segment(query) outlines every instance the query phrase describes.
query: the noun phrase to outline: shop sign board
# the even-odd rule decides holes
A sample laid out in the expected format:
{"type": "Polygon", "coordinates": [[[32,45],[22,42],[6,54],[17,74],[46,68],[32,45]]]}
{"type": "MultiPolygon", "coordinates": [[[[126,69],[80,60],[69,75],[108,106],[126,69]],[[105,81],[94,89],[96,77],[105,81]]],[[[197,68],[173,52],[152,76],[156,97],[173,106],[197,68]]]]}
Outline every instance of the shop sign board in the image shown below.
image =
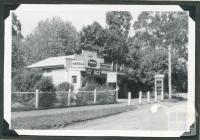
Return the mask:
{"type": "Polygon", "coordinates": [[[116,83],[117,81],[117,73],[115,72],[108,72],[107,75],[107,83],[116,83]]]}
{"type": "Polygon", "coordinates": [[[72,67],[84,67],[85,65],[85,61],[72,61],[72,67]]]}
{"type": "Polygon", "coordinates": [[[101,63],[100,68],[103,70],[107,71],[111,71],[111,69],[112,65],[110,64],[105,64],[101,63]]]}
{"type": "Polygon", "coordinates": [[[88,67],[92,67],[93,68],[97,67],[97,61],[93,59],[89,59],[88,62],[88,67]]]}
{"type": "Polygon", "coordinates": [[[100,76],[101,74],[101,70],[99,69],[87,68],[86,70],[86,74],[91,75],[100,76]]]}

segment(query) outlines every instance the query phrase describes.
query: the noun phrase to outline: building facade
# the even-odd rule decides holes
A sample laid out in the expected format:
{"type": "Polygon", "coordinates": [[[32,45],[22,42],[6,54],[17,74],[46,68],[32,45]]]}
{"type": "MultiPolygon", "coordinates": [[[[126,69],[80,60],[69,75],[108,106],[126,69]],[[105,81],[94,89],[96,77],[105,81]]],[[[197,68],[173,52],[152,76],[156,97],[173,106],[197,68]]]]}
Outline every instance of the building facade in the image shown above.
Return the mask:
{"type": "Polygon", "coordinates": [[[95,52],[83,50],[81,54],[77,54],[65,56],[53,57],[48,58],[44,60],[38,62],[27,67],[29,69],[36,68],[40,68],[43,72],[43,76],[46,77],[51,78],[53,82],[55,85],[59,85],[60,83],[67,82],[73,85],[74,86],[74,90],[78,90],[81,87],[85,86],[85,82],[84,81],[85,77],[89,76],[94,78],[96,82],[97,81],[98,81],[103,84],[114,83],[118,82],[117,81],[117,75],[123,75],[123,71],[124,67],[122,64],[119,68],[112,64],[108,64],[104,63],[104,59],[99,57],[98,56],[96,52],[95,52]]]}

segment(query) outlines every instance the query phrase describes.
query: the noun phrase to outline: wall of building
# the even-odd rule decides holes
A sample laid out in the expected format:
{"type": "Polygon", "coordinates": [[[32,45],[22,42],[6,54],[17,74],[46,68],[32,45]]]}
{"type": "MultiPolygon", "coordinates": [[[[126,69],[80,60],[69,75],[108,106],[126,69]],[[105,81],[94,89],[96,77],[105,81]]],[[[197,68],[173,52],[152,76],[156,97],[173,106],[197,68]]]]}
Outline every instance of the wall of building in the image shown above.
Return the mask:
{"type": "Polygon", "coordinates": [[[82,70],[84,69],[76,68],[71,68],[68,70],[67,70],[64,68],[58,68],[56,69],[48,69],[44,70],[43,76],[47,77],[52,78],[53,84],[58,85],[63,82],[67,82],[72,84],[73,85],[75,90],[77,90],[81,87],[82,83],[81,74],[81,70],[82,70]],[[76,76],[77,78],[77,82],[75,83],[72,82],[72,76],[76,76]]]}
{"type": "Polygon", "coordinates": [[[81,73],[80,69],[72,69],[70,70],[69,71],[69,77],[68,81],[74,86],[74,90],[79,90],[80,86],[81,88],[82,81],[81,77],[81,73]],[[77,83],[73,83],[72,80],[72,76],[76,76],[77,78],[77,83]]]}
{"type": "Polygon", "coordinates": [[[43,76],[47,77],[52,78],[54,84],[57,85],[63,82],[66,82],[68,78],[67,75],[66,69],[64,68],[60,68],[56,69],[48,69],[44,71],[43,76]]]}

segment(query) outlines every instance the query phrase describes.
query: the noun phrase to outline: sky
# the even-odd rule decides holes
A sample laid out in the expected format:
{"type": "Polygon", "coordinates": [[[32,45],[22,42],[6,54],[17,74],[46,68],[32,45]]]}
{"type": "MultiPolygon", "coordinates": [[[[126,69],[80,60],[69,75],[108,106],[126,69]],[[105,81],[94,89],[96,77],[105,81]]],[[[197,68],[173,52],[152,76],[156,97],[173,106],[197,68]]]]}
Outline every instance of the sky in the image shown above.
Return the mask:
{"type": "MultiPolygon", "coordinates": [[[[35,28],[37,27],[39,21],[56,16],[60,17],[62,20],[71,22],[75,27],[77,31],[81,30],[83,26],[89,25],[93,23],[95,21],[99,22],[102,27],[106,26],[105,18],[106,19],[105,13],[108,11],[118,10],[125,11],[129,11],[131,14],[133,18],[131,22],[132,24],[136,21],[139,14],[144,10],[151,11],[155,9],[162,11],[167,9],[170,10],[169,6],[149,6],[149,5],[144,7],[143,5],[138,6],[128,5],[130,6],[124,5],[41,5],[37,4],[33,5],[29,4],[23,4],[18,7],[14,12],[15,12],[22,25],[22,33],[25,37],[26,36],[31,33],[33,33],[35,28]]],[[[180,8],[177,6],[170,6],[172,10],[177,10],[180,8]]],[[[130,35],[134,32],[132,27],[130,30],[130,35]]]]}

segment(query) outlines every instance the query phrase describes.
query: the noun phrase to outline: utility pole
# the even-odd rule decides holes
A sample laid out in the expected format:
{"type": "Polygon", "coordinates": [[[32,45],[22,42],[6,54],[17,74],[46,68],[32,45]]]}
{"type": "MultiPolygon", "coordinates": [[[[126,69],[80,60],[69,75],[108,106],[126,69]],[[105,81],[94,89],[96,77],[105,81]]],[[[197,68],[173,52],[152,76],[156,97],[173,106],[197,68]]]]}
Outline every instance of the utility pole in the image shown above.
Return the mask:
{"type": "Polygon", "coordinates": [[[171,52],[172,40],[171,43],[168,47],[168,81],[169,95],[169,99],[171,99],[172,90],[171,81],[171,52]]]}

